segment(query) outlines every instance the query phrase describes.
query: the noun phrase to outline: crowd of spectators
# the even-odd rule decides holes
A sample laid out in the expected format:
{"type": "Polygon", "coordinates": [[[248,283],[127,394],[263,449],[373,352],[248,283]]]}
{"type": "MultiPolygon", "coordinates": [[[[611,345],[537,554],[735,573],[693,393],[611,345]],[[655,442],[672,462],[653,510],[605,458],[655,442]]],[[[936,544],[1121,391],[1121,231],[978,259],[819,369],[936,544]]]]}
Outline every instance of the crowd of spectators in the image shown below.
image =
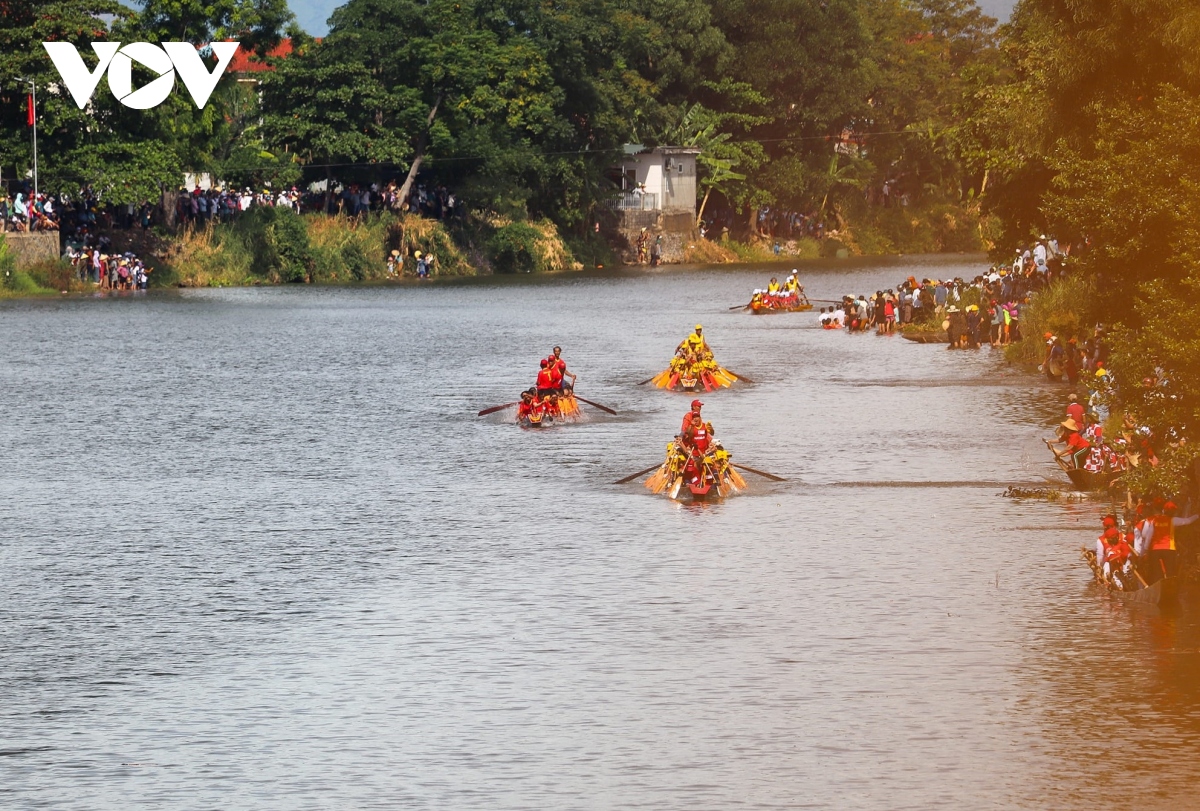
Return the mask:
{"type": "Polygon", "coordinates": [[[1019,249],[1010,265],[994,266],[969,281],[959,277],[942,280],[927,278],[919,280],[912,275],[893,288],[869,294],[845,295],[840,306],[822,309],[821,323],[830,328],[843,326],[852,331],[874,329],[881,334],[892,331],[896,324],[940,324],[949,336],[949,348],[975,348],[986,342],[994,346],[1003,346],[1021,339],[1021,314],[1032,296],[1054,279],[1063,276],[1070,247],[1060,247],[1057,241],[1043,235],[1033,245],[1019,249]]]}

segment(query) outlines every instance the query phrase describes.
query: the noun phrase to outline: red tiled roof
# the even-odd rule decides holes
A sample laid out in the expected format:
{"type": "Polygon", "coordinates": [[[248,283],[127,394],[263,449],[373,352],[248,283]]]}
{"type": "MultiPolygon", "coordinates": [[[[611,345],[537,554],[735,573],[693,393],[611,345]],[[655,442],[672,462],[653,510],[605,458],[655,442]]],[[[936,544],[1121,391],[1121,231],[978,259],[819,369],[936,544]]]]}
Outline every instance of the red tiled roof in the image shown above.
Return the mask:
{"type": "MultiPolygon", "coordinates": [[[[272,66],[266,62],[259,59],[252,51],[239,47],[228,69],[232,73],[253,73],[273,70],[272,66]]],[[[284,39],[276,46],[267,52],[267,56],[271,58],[286,57],[293,52],[292,39],[284,39]]]]}

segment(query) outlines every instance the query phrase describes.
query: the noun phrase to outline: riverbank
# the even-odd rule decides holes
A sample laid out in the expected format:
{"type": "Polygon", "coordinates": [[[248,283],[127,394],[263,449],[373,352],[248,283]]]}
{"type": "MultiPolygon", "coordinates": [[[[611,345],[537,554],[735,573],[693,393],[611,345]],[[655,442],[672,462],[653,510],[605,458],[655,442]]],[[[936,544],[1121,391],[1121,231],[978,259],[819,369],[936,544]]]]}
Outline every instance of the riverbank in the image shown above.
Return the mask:
{"type": "MultiPolygon", "coordinates": [[[[159,229],[116,230],[107,232],[116,252],[130,251],[147,262],[152,287],[231,287],[289,283],[350,284],[416,276],[418,258],[434,257],[427,270],[432,277],[564,272],[621,265],[620,253],[628,249],[608,242],[604,233],[567,234],[549,221],[517,221],[493,215],[436,220],[414,215],[375,214],[361,218],[298,215],[287,208],[256,207],[231,222],[189,227],[175,234],[159,229]]],[[[680,264],[713,265],[746,262],[792,262],[812,259],[984,251],[989,246],[983,221],[967,207],[942,205],[916,209],[897,208],[830,213],[841,228],[820,237],[758,234],[732,240],[726,233],[718,241],[695,238],[685,244],[680,264]]],[[[2,250],[8,271],[0,285],[0,298],[55,295],[64,292],[87,292],[65,267],[53,262],[19,271],[2,250]]]]}

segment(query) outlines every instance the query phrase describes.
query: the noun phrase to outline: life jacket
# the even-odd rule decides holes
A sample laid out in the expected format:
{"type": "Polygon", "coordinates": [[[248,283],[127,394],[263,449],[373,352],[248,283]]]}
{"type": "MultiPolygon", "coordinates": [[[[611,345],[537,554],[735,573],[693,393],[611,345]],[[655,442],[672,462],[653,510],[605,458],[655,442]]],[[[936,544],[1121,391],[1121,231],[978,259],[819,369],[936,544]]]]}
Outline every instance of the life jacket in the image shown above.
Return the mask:
{"type": "Polygon", "coordinates": [[[550,373],[551,385],[552,388],[561,388],[563,377],[562,373],[556,365],[549,368],[550,373]]]}
{"type": "Polygon", "coordinates": [[[707,451],[710,439],[706,427],[702,424],[691,428],[689,435],[692,443],[696,449],[702,453],[707,451]]]}
{"type": "Polygon", "coordinates": [[[1122,537],[1119,531],[1114,528],[1108,530],[1098,538],[1103,548],[1103,562],[1115,562],[1122,563],[1132,551],[1122,537]]]}
{"type": "Polygon", "coordinates": [[[522,402],[519,407],[517,417],[518,415],[518,420],[528,418],[533,412],[535,407],[534,402],[531,401],[527,402],[522,402]]]}
{"type": "Polygon", "coordinates": [[[540,389],[549,389],[556,388],[551,372],[548,368],[541,369],[537,376],[536,388],[540,389]]]}
{"type": "Polygon", "coordinates": [[[1154,532],[1151,545],[1151,550],[1160,551],[1172,551],[1176,550],[1173,519],[1169,516],[1160,514],[1152,516],[1149,520],[1154,524],[1154,532]]]}
{"type": "Polygon", "coordinates": [[[773,295],[778,293],[780,289],[779,283],[773,282],[768,284],[768,293],[773,295]]]}

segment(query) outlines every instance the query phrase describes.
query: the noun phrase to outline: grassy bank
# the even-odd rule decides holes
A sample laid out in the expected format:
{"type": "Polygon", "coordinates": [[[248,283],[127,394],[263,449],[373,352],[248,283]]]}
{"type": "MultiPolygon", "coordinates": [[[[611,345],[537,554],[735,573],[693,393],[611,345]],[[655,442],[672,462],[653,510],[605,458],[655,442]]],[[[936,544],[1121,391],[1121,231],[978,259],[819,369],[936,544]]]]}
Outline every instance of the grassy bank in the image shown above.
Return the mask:
{"type": "Polygon", "coordinates": [[[187,230],[168,242],[151,279],[156,286],[210,287],[297,283],[331,284],[380,281],[389,279],[387,257],[395,250],[402,260],[401,275],[416,276],[416,254],[435,257],[431,270],[432,276],[549,272],[582,268],[573,249],[549,221],[520,222],[498,219],[473,219],[448,223],[415,216],[373,216],[359,220],[312,215],[300,216],[287,209],[257,208],[234,221],[187,230]]]}
{"type": "Polygon", "coordinates": [[[904,254],[975,253],[992,250],[999,223],[993,218],[980,216],[978,205],[939,203],[920,206],[882,208],[863,205],[856,208],[835,207],[828,218],[839,225],[820,239],[809,236],[794,238],[751,237],[745,240],[726,239],[705,243],[714,247],[713,255],[706,255],[706,262],[763,262],[855,256],[878,256],[904,254]]]}

